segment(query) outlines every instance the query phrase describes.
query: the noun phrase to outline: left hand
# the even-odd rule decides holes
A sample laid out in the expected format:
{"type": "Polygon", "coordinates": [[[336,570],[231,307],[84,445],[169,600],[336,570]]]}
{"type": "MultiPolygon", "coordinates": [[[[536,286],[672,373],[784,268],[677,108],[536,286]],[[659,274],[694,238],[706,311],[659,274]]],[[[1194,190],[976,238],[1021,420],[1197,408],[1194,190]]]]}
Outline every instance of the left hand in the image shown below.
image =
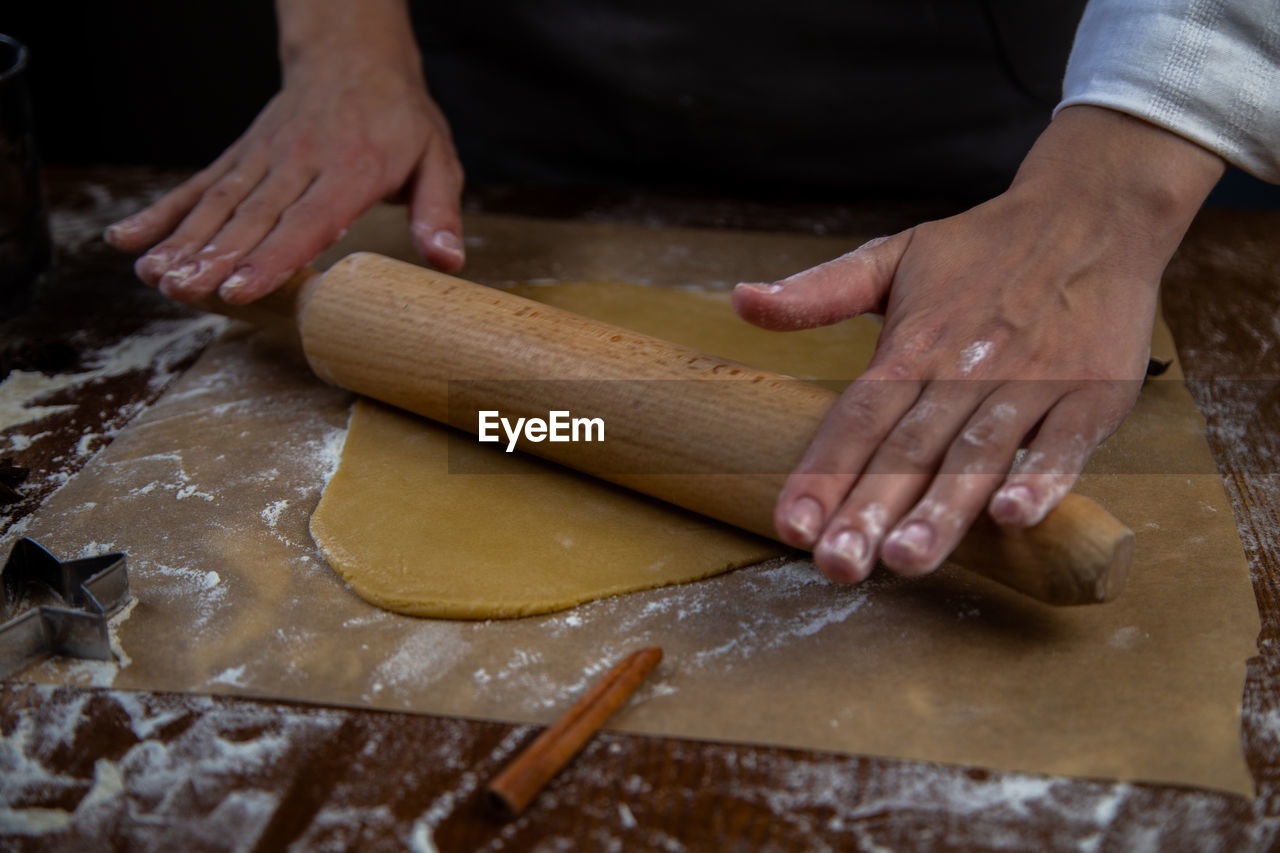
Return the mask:
{"type": "Polygon", "coordinates": [[[134,265],[140,279],[173,299],[193,304],[216,293],[228,304],[245,304],[267,295],[337,239],[356,218],[379,199],[398,193],[410,199],[411,231],[421,255],[436,268],[454,273],[464,262],[460,209],[463,176],[446,119],[428,92],[404,0],[324,0],[279,0],[283,85],[250,126],[217,160],[145,209],[107,228],[104,237],[119,251],[146,252],[134,265]]]}
{"type": "Polygon", "coordinates": [[[743,284],[734,291],[734,307],[748,322],[785,331],[830,324],[863,313],[884,313],[884,328],[868,371],[848,387],[828,414],[778,499],[774,523],[784,542],[814,551],[815,564],[832,580],[858,582],[868,576],[877,558],[904,576],[929,573],[946,558],[985,506],[997,523],[1023,527],[1037,524],[1070,489],[1092,451],[1117,428],[1134,403],[1145,372],[1161,274],[1203,199],[1223,172],[1222,160],[1180,137],[1117,112],[1090,106],[1064,109],[1027,157],[1008,192],[950,219],[923,224],[771,285],[743,284]],[[1011,474],[1016,451],[1030,439],[1027,453],[1011,474]]]}

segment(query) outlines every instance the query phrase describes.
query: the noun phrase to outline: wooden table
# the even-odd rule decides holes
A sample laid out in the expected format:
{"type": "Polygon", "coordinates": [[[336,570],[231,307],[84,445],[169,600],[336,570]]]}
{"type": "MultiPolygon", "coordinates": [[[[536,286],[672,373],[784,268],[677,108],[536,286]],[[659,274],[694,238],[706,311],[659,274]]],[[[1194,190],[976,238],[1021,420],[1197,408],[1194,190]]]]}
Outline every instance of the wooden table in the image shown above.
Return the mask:
{"type": "MultiPolygon", "coordinates": [[[[215,697],[0,684],[0,848],[81,850],[88,847],[276,850],[295,843],[304,849],[538,850],[1153,849],[1275,849],[1280,837],[1280,345],[1280,212],[1208,210],[1200,216],[1166,277],[1165,307],[1194,396],[1209,420],[1209,440],[1223,475],[1248,558],[1262,619],[1259,654],[1250,664],[1244,695],[1243,745],[1258,791],[1252,801],[1208,791],[1063,779],[775,748],[602,734],[517,821],[505,822],[485,808],[481,786],[535,731],[529,726],[215,697]]],[[[178,176],[134,170],[51,170],[48,177],[59,263],[36,304],[24,315],[0,319],[0,376],[11,370],[74,371],[85,354],[121,341],[150,322],[188,313],[134,282],[128,261],[105,248],[95,230],[175,182],[178,176]]],[[[899,203],[833,207],[485,188],[467,195],[471,209],[615,221],[846,233],[893,230],[946,210],[946,204],[899,203]]],[[[42,425],[51,435],[22,449],[0,436],[0,481],[20,490],[21,500],[0,506],[0,532],[35,511],[65,476],[89,458],[72,454],[85,431],[110,434],[163,392],[142,369],[80,389],[63,401],[76,406],[42,425]]]]}

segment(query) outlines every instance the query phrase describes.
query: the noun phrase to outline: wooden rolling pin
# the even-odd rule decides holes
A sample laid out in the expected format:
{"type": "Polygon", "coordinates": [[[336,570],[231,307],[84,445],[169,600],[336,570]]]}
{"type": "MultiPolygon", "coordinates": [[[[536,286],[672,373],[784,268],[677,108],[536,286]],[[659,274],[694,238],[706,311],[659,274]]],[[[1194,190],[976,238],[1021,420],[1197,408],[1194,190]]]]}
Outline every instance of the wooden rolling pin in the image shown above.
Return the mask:
{"type": "MultiPolygon", "coordinates": [[[[308,271],[247,311],[220,304],[204,306],[230,315],[295,328],[310,366],[326,381],[403,409],[476,433],[478,409],[498,410],[505,417],[544,417],[554,408],[605,420],[604,443],[519,443],[523,450],[776,540],[772,517],[776,497],[837,395],[819,386],[760,370],[379,255],[356,252],[321,275],[308,271]]],[[[997,527],[984,513],[951,558],[958,564],[1044,602],[1061,605],[1102,602],[1114,597],[1123,586],[1134,547],[1133,533],[1090,499],[1070,494],[1040,525],[1024,530],[997,527]]]]}

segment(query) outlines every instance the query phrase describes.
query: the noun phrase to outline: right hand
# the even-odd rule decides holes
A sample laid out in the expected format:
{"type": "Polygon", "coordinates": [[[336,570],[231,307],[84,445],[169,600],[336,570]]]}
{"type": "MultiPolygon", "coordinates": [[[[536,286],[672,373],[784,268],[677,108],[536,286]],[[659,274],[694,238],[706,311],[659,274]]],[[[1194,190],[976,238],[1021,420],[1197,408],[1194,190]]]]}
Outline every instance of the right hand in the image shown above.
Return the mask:
{"type": "Polygon", "coordinates": [[[148,251],[134,265],[140,279],[177,301],[196,302],[217,291],[225,302],[242,305],[268,294],[337,239],[360,214],[379,199],[403,190],[410,199],[411,230],[418,250],[430,264],[448,273],[459,269],[464,259],[459,210],[463,175],[444,116],[428,94],[416,58],[395,60],[355,49],[344,57],[321,51],[317,61],[301,57],[285,68],[284,85],[242,136],[214,162],[149,207],[107,228],[105,237],[114,248],[130,252],[148,251]]]}

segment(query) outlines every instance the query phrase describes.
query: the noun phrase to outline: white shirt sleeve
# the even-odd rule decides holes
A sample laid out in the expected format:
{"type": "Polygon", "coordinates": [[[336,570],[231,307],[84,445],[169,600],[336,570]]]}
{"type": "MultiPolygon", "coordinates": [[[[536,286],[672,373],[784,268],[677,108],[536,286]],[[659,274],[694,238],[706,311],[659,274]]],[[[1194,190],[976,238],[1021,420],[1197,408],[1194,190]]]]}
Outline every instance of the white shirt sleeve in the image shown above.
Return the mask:
{"type": "Polygon", "coordinates": [[[1234,165],[1266,181],[1280,184],[1280,0],[1090,0],[1079,25],[1064,82],[1064,98],[1055,111],[1077,104],[1101,106],[1127,113],[1172,131],[1216,153],[1234,165]]]}

